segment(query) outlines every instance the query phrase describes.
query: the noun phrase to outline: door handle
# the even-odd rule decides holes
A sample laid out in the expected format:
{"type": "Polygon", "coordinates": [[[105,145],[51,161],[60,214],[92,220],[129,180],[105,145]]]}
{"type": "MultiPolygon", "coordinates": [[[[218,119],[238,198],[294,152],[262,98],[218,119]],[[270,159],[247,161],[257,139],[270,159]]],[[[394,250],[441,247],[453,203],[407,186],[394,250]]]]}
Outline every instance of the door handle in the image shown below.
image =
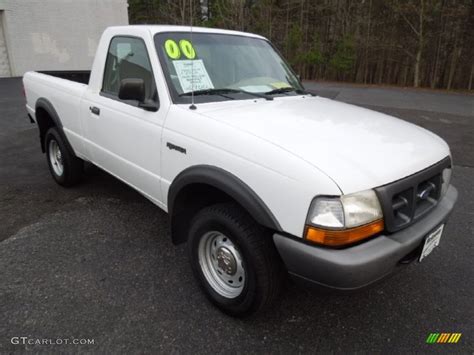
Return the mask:
{"type": "Polygon", "coordinates": [[[89,107],[89,108],[91,112],[92,113],[96,115],[100,115],[100,109],[98,107],[93,106],[89,107]]]}

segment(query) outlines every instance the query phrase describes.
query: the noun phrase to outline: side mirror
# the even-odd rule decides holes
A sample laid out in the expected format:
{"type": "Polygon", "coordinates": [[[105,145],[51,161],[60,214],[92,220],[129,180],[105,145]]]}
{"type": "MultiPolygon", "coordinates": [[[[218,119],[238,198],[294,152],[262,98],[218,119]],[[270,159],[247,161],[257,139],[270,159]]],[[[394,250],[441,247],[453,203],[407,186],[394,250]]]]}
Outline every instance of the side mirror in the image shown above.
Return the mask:
{"type": "Polygon", "coordinates": [[[121,80],[118,97],[122,100],[134,100],[138,101],[138,107],[148,111],[156,112],[159,109],[158,104],[151,100],[145,100],[145,87],[144,80],[139,78],[130,78],[121,80]]]}
{"type": "Polygon", "coordinates": [[[121,80],[120,85],[118,97],[122,100],[136,100],[141,103],[145,101],[145,85],[143,79],[135,78],[125,79],[121,80]]]}

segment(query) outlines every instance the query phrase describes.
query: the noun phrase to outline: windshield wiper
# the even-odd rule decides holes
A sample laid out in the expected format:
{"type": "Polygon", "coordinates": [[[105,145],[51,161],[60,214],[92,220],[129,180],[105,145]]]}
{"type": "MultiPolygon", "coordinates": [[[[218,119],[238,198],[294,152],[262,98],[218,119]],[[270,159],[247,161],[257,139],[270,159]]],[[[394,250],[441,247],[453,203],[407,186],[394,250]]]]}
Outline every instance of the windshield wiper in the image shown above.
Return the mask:
{"type": "Polygon", "coordinates": [[[284,88],[279,88],[263,93],[266,95],[284,94],[287,93],[292,92],[301,93],[305,93],[300,90],[298,90],[293,87],[282,87],[284,88]]]}
{"type": "Polygon", "coordinates": [[[192,96],[194,93],[194,96],[213,95],[218,95],[231,99],[235,99],[231,97],[224,94],[227,94],[235,92],[234,90],[230,89],[204,89],[202,90],[197,90],[193,92],[188,92],[180,94],[179,95],[180,97],[185,96],[192,96]]]}
{"type": "MultiPolygon", "coordinates": [[[[196,96],[207,95],[218,95],[226,97],[227,98],[234,99],[236,99],[225,94],[240,93],[247,94],[256,97],[263,98],[267,100],[273,100],[273,98],[268,96],[265,94],[257,93],[241,90],[229,88],[220,88],[218,89],[207,89],[194,91],[194,95],[196,96]]],[[[179,95],[180,97],[183,96],[192,96],[192,92],[187,92],[179,95]]]]}

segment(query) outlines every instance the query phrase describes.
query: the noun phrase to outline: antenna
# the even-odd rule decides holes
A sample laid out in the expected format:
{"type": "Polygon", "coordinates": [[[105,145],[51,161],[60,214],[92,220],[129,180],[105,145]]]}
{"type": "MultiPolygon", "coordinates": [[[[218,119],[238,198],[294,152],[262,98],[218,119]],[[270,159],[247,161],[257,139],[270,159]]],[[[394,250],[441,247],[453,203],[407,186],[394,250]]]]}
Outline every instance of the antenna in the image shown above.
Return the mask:
{"type": "MultiPolygon", "coordinates": [[[[193,70],[194,56],[191,60],[191,90],[192,88],[191,95],[191,104],[189,108],[189,109],[194,110],[197,108],[194,103],[194,74],[193,70]]],[[[190,20],[191,24],[190,29],[190,41],[193,46],[193,0],[190,0],[190,20]]]]}

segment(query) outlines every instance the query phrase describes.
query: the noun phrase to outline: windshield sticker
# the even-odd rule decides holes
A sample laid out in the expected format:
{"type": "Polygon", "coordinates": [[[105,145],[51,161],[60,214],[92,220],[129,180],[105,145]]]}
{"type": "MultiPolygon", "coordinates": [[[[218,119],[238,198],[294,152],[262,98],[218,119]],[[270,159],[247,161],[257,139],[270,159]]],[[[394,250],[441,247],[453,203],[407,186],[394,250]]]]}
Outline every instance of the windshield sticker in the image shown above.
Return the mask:
{"type": "Polygon", "coordinates": [[[175,41],[171,39],[167,39],[169,40],[166,40],[164,45],[167,55],[172,59],[179,59],[181,55],[180,49],[175,41]]]}
{"type": "Polygon", "coordinates": [[[169,39],[165,41],[164,46],[166,52],[169,57],[174,60],[181,58],[181,52],[188,59],[195,59],[196,55],[195,49],[190,41],[183,39],[179,41],[179,46],[173,39],[169,39]]]}
{"type": "Polygon", "coordinates": [[[241,86],[240,89],[246,91],[254,93],[262,93],[270,91],[274,88],[271,87],[266,85],[250,85],[246,86],[241,86]]]}
{"type": "Polygon", "coordinates": [[[291,85],[285,82],[273,82],[275,83],[270,83],[270,84],[272,87],[278,89],[289,88],[293,87],[291,85]]]}
{"type": "Polygon", "coordinates": [[[183,54],[189,59],[194,59],[196,56],[196,54],[192,44],[190,41],[183,39],[179,41],[179,47],[180,47],[183,54]]]}
{"type": "Polygon", "coordinates": [[[172,61],[181,86],[183,93],[187,93],[193,91],[203,90],[210,89],[214,88],[214,87],[207,71],[202,60],[201,59],[197,60],[186,60],[172,61]]]}

